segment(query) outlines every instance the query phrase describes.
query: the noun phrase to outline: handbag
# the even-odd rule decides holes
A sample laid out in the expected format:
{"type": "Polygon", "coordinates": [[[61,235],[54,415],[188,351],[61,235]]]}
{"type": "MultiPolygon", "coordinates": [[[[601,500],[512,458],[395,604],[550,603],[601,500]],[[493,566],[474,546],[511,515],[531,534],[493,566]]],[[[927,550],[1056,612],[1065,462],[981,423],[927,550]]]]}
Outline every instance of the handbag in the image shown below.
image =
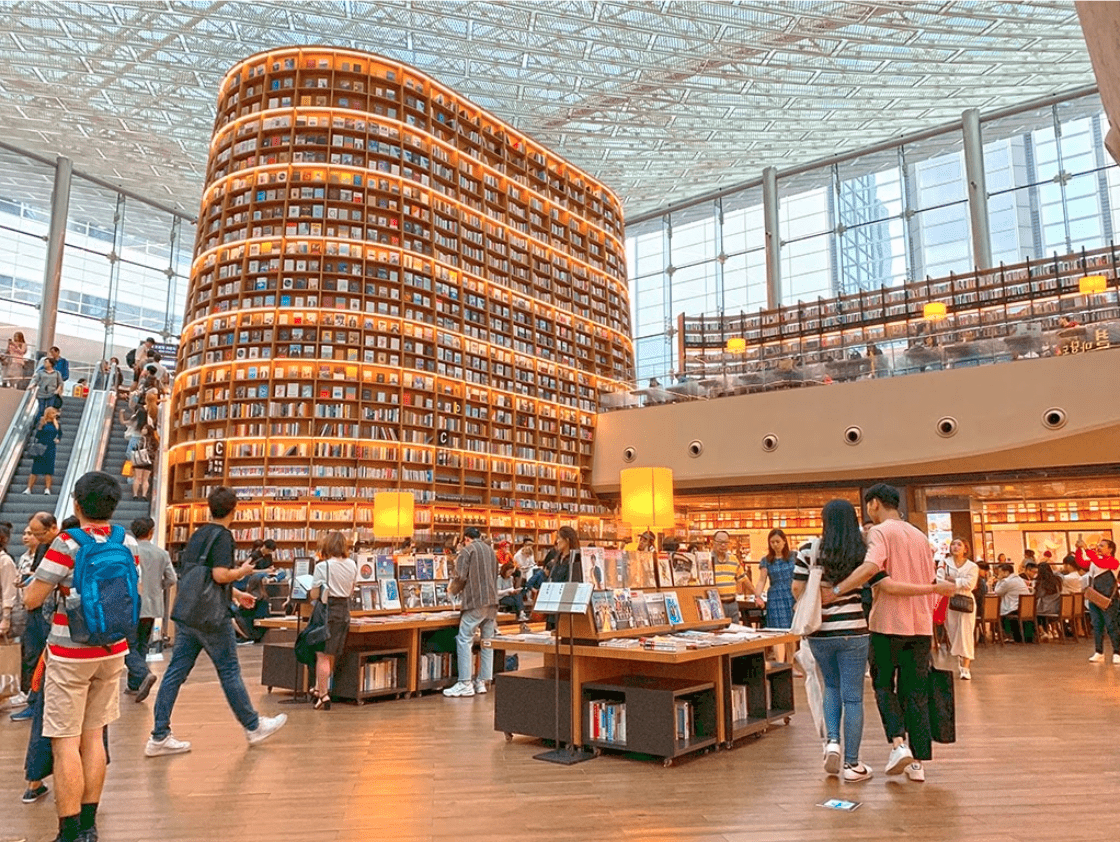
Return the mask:
{"type": "Polygon", "coordinates": [[[56,394],[51,399],[49,405],[54,408],[61,410],[63,407],[63,400],[60,395],[56,394]]]}
{"type": "Polygon", "coordinates": [[[323,651],[330,636],[328,617],[327,595],[329,590],[329,562],[324,561],[325,567],[326,582],[321,591],[320,598],[314,606],[308,624],[297,636],[294,646],[296,659],[301,663],[309,665],[315,662],[317,653],[323,651]]]}
{"type": "Polygon", "coordinates": [[[972,613],[975,611],[975,602],[972,596],[968,594],[953,594],[948,601],[948,609],[959,612],[972,613]]]}
{"type": "Polygon", "coordinates": [[[129,478],[133,476],[134,472],[134,468],[132,462],[127,460],[123,463],[121,472],[123,478],[129,478]]]}
{"type": "Polygon", "coordinates": [[[26,449],[27,454],[34,458],[37,458],[45,454],[47,450],[47,445],[37,441],[36,441],[29,444],[26,449]]]}
{"type": "Polygon", "coordinates": [[[822,623],[822,609],[820,588],[822,569],[818,563],[818,556],[820,539],[815,539],[810,550],[809,573],[805,588],[796,604],[790,630],[793,633],[804,637],[813,633],[819,629],[822,623]]]}
{"type": "Polygon", "coordinates": [[[134,469],[137,468],[145,469],[150,467],[152,463],[151,456],[146,446],[142,442],[130,452],[130,461],[134,469]]]}
{"type": "Polygon", "coordinates": [[[1094,585],[1091,583],[1084,591],[1085,598],[1091,603],[1103,611],[1108,609],[1117,594],[1117,583],[1114,583],[1111,595],[1106,595],[1096,589],[1094,585]]]}
{"type": "Polygon", "coordinates": [[[955,703],[954,680],[952,672],[935,668],[931,665],[928,674],[929,719],[931,740],[940,743],[952,743],[956,742],[955,723],[955,703]]]}
{"type": "Polygon", "coordinates": [[[231,619],[230,599],[224,588],[213,580],[210,555],[213,545],[222,529],[215,526],[201,554],[191,565],[187,566],[179,581],[177,597],[170,617],[177,623],[205,632],[217,631],[231,619]]]}

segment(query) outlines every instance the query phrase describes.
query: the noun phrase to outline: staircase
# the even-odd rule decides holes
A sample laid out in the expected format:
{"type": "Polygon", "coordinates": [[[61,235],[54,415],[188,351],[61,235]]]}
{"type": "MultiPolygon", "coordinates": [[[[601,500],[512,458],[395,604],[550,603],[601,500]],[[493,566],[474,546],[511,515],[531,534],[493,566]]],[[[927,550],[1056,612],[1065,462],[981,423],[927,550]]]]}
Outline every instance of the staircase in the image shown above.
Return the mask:
{"type": "MultiPolygon", "coordinates": [[[[13,523],[13,532],[7,549],[14,559],[18,559],[26,549],[22,543],[22,535],[29,518],[37,512],[44,511],[53,514],[58,501],[57,493],[44,494],[42,478],[37,481],[35,494],[27,495],[22,494],[30,475],[33,458],[25,452],[21,458],[10,488],[0,505],[0,520],[13,523]]],[[[85,404],[85,399],[76,397],[63,397],[63,406],[60,413],[60,422],[62,426],[62,439],[57,446],[53,486],[57,490],[66,471],[75,442],[75,437],[85,404]]]]}
{"type": "Polygon", "coordinates": [[[150,502],[146,500],[133,500],[131,494],[131,478],[126,478],[121,475],[129,441],[125,437],[125,425],[120,422],[120,403],[116,410],[102,463],[101,470],[118,478],[122,486],[122,497],[112,521],[128,530],[133,520],[150,515],[150,502]]]}

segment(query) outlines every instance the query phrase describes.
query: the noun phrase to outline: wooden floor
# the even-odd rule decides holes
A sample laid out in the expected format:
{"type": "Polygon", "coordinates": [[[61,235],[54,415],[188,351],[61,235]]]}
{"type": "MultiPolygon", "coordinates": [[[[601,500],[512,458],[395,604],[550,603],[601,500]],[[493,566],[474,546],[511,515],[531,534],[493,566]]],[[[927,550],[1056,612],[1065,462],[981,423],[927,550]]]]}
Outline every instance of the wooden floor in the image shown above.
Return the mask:
{"type": "MultiPolygon", "coordinates": [[[[542,744],[521,737],[508,744],[493,728],[493,695],[457,700],[436,696],[355,706],[337,704],[329,713],[283,704],[258,685],[260,648],[239,649],[250,692],[264,713],[289,712],[289,726],[270,741],[251,750],[226,705],[212,668],[204,657],[180,696],[173,723],[176,736],[194,742],[192,754],[151,760],[142,756],[155,696],[140,706],[124,697],[122,719],[112,728],[112,763],[99,817],[100,838],[105,842],[220,839],[305,842],[340,840],[628,840],[688,842],[784,842],[788,840],[984,840],[988,842],[1116,839],[1115,811],[1110,808],[1120,788],[1120,667],[1087,664],[1089,645],[980,647],[971,683],[958,682],[958,744],[936,748],[924,785],[881,774],[887,751],[870,691],[867,695],[864,757],[877,773],[871,782],[845,786],[822,775],[820,747],[807,714],[731,750],[682,760],[674,767],[609,755],[569,768],[532,760],[542,744]],[[814,806],[833,796],[862,801],[861,809],[845,814],[814,806]]],[[[19,803],[27,725],[8,721],[0,721],[0,840],[51,840],[55,831],[53,796],[29,806],[19,803]]]]}

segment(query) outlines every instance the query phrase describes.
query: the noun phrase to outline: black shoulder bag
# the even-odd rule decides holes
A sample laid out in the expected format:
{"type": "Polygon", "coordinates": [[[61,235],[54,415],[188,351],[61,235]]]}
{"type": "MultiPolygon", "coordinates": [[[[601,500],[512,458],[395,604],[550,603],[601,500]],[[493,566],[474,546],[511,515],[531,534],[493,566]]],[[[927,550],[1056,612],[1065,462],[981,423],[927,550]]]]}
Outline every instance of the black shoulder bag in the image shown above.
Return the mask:
{"type": "Polygon", "coordinates": [[[179,580],[177,597],[170,617],[176,622],[203,632],[215,632],[232,618],[230,599],[224,588],[213,580],[210,555],[214,544],[222,529],[215,525],[200,556],[189,564],[184,564],[184,571],[179,580]]]}
{"type": "Polygon", "coordinates": [[[316,653],[323,651],[330,636],[328,621],[329,562],[324,560],[326,581],[321,589],[320,596],[313,608],[309,623],[298,635],[294,645],[295,656],[300,663],[310,665],[315,662],[316,653]]]}

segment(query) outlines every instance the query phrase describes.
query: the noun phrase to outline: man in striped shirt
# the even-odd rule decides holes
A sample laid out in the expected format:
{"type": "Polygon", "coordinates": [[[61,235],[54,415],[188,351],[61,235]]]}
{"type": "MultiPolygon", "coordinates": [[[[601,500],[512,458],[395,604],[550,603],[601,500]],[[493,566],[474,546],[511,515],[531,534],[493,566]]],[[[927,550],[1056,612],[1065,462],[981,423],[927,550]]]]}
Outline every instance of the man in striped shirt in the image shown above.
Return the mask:
{"type": "Polygon", "coordinates": [[[714,579],[723,608],[724,616],[731,619],[733,623],[739,623],[741,618],[737,600],[737,590],[739,581],[743,578],[738,561],[730,551],[730,536],[727,531],[719,530],[714,533],[712,538],[714,579]]]}
{"type": "MultiPolygon", "coordinates": [[[[27,609],[36,609],[57,589],[59,597],[48,640],[48,657],[44,681],[43,735],[52,741],[59,832],[56,842],[96,839],[95,819],[105,776],[107,759],[102,736],[103,727],[119,717],[119,683],[129,642],[125,638],[107,647],[75,643],[70,636],[66,607],[80,603],[80,595],[72,592],[75,560],[80,546],[67,532],[61,532],[52,542],[24,593],[27,609]]],[[[111,518],[121,497],[121,488],[115,477],[96,470],[79,478],[73,492],[74,509],[81,528],[100,543],[108,539],[111,518]]],[[[130,534],[123,540],[138,564],[138,544],[130,534]]]]}
{"type": "Polygon", "coordinates": [[[472,647],[475,628],[479,629],[482,641],[492,638],[496,632],[496,619],[498,603],[497,581],[498,573],[497,560],[493,550],[481,540],[481,532],[475,527],[468,527],[464,533],[464,546],[457,557],[455,577],[449,587],[449,593],[462,593],[462,607],[459,630],[456,640],[459,681],[444,691],[444,696],[459,697],[487,693],[487,683],[493,676],[493,649],[484,647],[480,653],[478,674],[472,682],[473,662],[472,647]]]}

